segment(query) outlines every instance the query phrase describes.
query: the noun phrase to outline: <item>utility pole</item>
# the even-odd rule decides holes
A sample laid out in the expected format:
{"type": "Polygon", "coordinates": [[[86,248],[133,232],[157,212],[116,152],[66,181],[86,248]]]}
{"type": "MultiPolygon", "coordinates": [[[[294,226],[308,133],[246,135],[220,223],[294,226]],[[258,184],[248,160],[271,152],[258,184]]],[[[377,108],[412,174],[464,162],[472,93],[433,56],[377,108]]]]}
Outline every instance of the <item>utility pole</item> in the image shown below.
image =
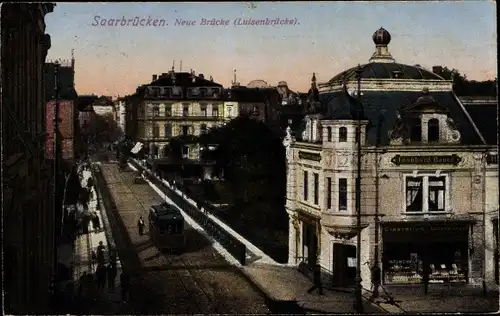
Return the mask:
{"type": "Polygon", "coordinates": [[[58,192],[59,168],[59,150],[60,152],[59,143],[59,101],[58,103],[59,95],[59,64],[56,60],[54,64],[55,93],[54,98],[55,102],[54,106],[53,129],[53,178],[53,202],[55,223],[54,232],[54,269],[55,273],[54,278],[54,296],[57,297],[59,276],[58,275],[58,242],[62,228],[62,224],[57,216],[60,212],[60,201],[58,192]]]}
{"type": "Polygon", "coordinates": [[[357,221],[356,225],[357,231],[356,254],[356,265],[355,292],[354,290],[355,298],[355,310],[359,313],[363,313],[362,291],[361,266],[361,216],[361,118],[361,103],[360,96],[361,76],[362,70],[360,66],[356,69],[357,89],[357,102],[358,102],[356,111],[357,115],[357,127],[356,131],[357,149],[357,167],[356,190],[356,215],[357,221]]]}

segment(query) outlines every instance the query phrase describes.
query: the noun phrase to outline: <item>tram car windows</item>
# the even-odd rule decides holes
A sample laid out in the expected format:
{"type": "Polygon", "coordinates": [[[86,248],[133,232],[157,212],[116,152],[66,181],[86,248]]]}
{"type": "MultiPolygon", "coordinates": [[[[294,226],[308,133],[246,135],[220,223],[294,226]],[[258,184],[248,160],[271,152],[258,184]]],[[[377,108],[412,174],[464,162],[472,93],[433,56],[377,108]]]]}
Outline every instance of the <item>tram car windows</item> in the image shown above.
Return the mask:
{"type": "Polygon", "coordinates": [[[179,210],[174,206],[167,203],[165,203],[158,205],[154,205],[150,208],[149,217],[150,237],[157,248],[162,249],[170,249],[181,250],[185,247],[184,219],[179,210]]]}

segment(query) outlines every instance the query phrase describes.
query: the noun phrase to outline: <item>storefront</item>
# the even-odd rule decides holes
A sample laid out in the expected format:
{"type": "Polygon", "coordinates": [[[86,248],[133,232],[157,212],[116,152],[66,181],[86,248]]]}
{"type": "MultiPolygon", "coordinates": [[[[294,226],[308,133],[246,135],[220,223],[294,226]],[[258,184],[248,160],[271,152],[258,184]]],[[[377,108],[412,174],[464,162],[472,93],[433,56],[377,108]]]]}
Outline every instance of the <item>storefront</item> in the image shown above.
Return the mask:
{"type": "Polygon", "coordinates": [[[440,222],[384,223],[383,228],[383,249],[382,260],[383,280],[384,284],[417,284],[423,282],[424,270],[429,274],[429,283],[466,283],[468,279],[468,248],[469,228],[470,222],[440,222]]]}
{"type": "Polygon", "coordinates": [[[302,225],[302,238],[301,250],[302,256],[301,261],[306,264],[308,268],[312,270],[312,269],[316,263],[318,252],[318,238],[317,229],[318,225],[317,223],[318,219],[308,215],[299,212],[299,220],[302,225]]]}
{"type": "Polygon", "coordinates": [[[499,284],[499,265],[500,261],[499,250],[499,237],[498,228],[499,223],[497,218],[492,220],[493,224],[494,240],[495,245],[494,252],[494,268],[495,278],[496,284],[499,284]]]}

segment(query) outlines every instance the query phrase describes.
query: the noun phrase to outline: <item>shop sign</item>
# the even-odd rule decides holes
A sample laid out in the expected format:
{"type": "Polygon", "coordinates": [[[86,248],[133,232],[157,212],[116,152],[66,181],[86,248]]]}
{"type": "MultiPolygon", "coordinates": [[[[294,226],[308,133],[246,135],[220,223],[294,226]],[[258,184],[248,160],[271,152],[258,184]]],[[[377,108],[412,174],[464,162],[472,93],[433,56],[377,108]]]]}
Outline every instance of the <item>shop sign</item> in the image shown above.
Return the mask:
{"type": "Polygon", "coordinates": [[[299,157],[300,159],[316,161],[321,161],[321,155],[317,153],[313,153],[307,152],[299,151],[299,157]]]}
{"type": "Polygon", "coordinates": [[[498,154],[488,154],[486,158],[487,164],[498,164],[498,154]]]}
{"type": "Polygon", "coordinates": [[[398,227],[396,226],[392,227],[384,226],[384,232],[397,233],[414,233],[435,232],[442,231],[449,232],[468,231],[468,226],[466,225],[425,225],[418,224],[408,227],[398,227]]]}
{"type": "Polygon", "coordinates": [[[462,158],[455,154],[451,155],[447,155],[429,156],[407,156],[395,155],[390,161],[396,165],[405,165],[412,164],[416,165],[435,164],[445,164],[456,165],[462,161],[462,158]]]}

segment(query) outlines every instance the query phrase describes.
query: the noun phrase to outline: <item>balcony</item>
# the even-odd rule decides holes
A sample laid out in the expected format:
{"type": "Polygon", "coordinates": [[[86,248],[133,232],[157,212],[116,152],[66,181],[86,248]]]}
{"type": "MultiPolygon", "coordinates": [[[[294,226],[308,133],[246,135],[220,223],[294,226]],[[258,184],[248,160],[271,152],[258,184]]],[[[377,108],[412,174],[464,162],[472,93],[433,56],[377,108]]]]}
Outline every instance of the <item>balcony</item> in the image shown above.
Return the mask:
{"type": "Polygon", "coordinates": [[[138,117],[138,121],[192,121],[222,121],[224,117],[220,116],[205,116],[202,114],[198,114],[196,115],[190,115],[184,116],[184,115],[162,116],[154,116],[142,118],[138,117]]]}

